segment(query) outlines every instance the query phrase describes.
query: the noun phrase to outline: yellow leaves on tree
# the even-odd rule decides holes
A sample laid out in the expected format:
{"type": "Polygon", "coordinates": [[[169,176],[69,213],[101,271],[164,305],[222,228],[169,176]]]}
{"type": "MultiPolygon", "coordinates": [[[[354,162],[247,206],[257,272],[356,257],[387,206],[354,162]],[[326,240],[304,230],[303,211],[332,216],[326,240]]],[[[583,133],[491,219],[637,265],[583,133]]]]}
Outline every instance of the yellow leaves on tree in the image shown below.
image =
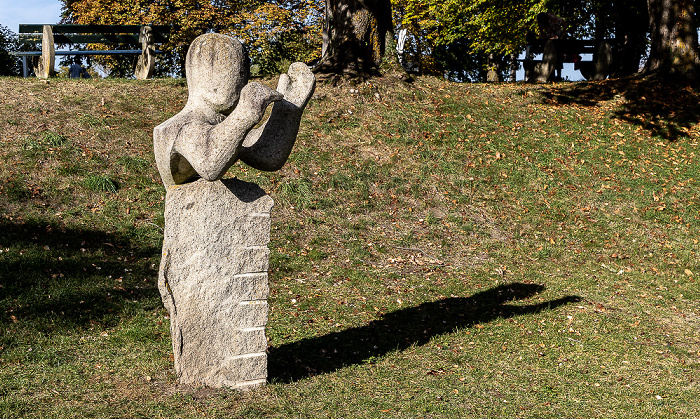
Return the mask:
{"type": "MultiPolygon", "coordinates": [[[[196,37],[206,32],[216,32],[231,35],[241,40],[246,46],[254,62],[272,51],[274,45],[285,39],[289,39],[292,32],[297,35],[282,54],[291,59],[307,61],[314,58],[314,48],[320,52],[320,33],[315,40],[312,33],[319,32],[317,4],[312,0],[295,0],[287,2],[240,0],[223,0],[217,1],[201,0],[79,0],[64,8],[70,12],[68,20],[77,24],[104,24],[167,25],[171,27],[169,41],[160,48],[167,53],[173,54],[180,67],[184,69],[184,59],[187,48],[196,37]]],[[[69,0],[62,0],[67,4],[69,0]]]]}
{"type": "Polygon", "coordinates": [[[395,0],[394,6],[401,11],[401,26],[412,32],[420,34],[427,50],[437,45],[447,45],[461,39],[468,39],[474,51],[505,53],[519,52],[525,44],[525,36],[528,30],[534,29],[535,17],[538,12],[547,10],[547,0],[506,1],[480,0],[463,1],[459,0],[395,0]]]}
{"type": "Polygon", "coordinates": [[[233,25],[227,30],[222,32],[242,40],[246,45],[251,56],[253,63],[260,65],[262,73],[274,73],[287,70],[287,65],[294,61],[308,62],[320,58],[321,41],[320,36],[320,6],[315,0],[302,0],[291,3],[265,2],[256,3],[254,7],[243,8],[239,14],[241,25],[233,25]]]}

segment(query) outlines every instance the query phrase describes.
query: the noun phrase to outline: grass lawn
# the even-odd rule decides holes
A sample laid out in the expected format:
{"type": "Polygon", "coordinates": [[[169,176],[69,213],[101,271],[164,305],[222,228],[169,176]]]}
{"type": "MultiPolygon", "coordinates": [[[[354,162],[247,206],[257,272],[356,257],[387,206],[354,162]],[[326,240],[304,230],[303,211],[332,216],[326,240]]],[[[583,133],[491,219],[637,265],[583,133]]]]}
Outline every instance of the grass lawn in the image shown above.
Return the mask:
{"type": "Polygon", "coordinates": [[[191,418],[195,417],[654,418],[699,417],[700,343],[700,243],[700,96],[694,88],[647,79],[571,84],[457,84],[421,77],[412,84],[380,78],[354,85],[320,85],[308,107],[291,159],[279,173],[258,172],[238,162],[228,175],[257,183],[275,199],[270,249],[269,385],[247,392],[186,387],[175,383],[168,319],[156,286],[162,236],[164,190],[153,161],[152,128],[181,110],[187,97],[185,82],[175,80],[50,80],[0,78],[0,313],[0,417],[191,418]]]}

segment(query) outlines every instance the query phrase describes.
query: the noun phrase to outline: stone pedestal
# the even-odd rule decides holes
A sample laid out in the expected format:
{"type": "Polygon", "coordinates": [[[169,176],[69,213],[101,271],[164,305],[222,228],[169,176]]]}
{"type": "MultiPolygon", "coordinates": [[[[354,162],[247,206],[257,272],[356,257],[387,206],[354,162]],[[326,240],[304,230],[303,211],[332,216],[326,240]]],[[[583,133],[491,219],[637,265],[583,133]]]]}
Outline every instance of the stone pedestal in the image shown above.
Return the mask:
{"type": "Polygon", "coordinates": [[[258,185],[234,179],[210,182],[202,180],[168,187],[165,206],[165,235],[158,284],[162,299],[170,315],[175,368],[179,383],[215,387],[243,388],[264,384],[267,377],[266,336],[268,280],[270,217],[273,201],[258,185]]]}

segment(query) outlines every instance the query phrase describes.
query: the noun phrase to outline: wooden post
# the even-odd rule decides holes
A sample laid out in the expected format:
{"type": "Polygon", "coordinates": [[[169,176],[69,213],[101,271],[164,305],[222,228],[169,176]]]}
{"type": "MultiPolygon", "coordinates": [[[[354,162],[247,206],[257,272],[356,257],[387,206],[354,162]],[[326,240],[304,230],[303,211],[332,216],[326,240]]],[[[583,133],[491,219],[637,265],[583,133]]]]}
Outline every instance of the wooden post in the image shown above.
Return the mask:
{"type": "Polygon", "coordinates": [[[46,79],[55,74],[55,50],[53,33],[51,25],[43,25],[42,46],[42,54],[35,68],[35,73],[38,78],[46,79]]]}
{"type": "Polygon", "coordinates": [[[523,63],[524,71],[524,80],[527,82],[535,82],[534,65],[535,67],[534,58],[534,54],[532,51],[532,45],[528,44],[525,51],[525,58],[523,63]]]}
{"type": "Polygon", "coordinates": [[[144,80],[152,77],[155,66],[155,50],[153,32],[152,28],[149,26],[141,26],[139,33],[139,41],[142,46],[142,52],[138,59],[135,72],[135,77],[140,80],[144,80]]]}
{"type": "Polygon", "coordinates": [[[515,83],[516,81],[516,74],[519,67],[519,65],[517,59],[517,54],[513,53],[509,54],[510,74],[509,81],[515,83]]]}

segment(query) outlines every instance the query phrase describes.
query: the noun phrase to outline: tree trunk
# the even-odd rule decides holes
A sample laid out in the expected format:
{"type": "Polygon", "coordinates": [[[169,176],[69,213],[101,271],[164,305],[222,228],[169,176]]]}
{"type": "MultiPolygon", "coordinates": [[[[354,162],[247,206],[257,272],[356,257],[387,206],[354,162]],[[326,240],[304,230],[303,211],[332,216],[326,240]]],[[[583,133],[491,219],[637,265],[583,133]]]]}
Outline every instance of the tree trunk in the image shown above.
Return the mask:
{"type": "Polygon", "coordinates": [[[512,52],[509,56],[509,68],[510,72],[509,79],[510,82],[515,83],[516,81],[516,77],[517,71],[519,68],[519,63],[517,59],[517,54],[513,53],[512,52]]]}
{"type": "Polygon", "coordinates": [[[612,76],[615,77],[625,77],[639,72],[640,62],[646,48],[646,34],[649,28],[649,20],[647,0],[621,0],[615,3],[615,24],[616,52],[612,76]]]}
{"type": "Polygon", "coordinates": [[[499,59],[497,59],[493,53],[488,55],[487,61],[487,65],[486,82],[501,82],[500,73],[500,69],[501,71],[500,65],[501,63],[499,59]]]}
{"type": "Polygon", "coordinates": [[[689,78],[697,78],[696,68],[698,61],[698,39],[694,19],[694,0],[648,0],[651,41],[651,48],[645,71],[657,71],[677,75],[682,75],[689,78]]]}
{"type": "Polygon", "coordinates": [[[385,52],[385,37],[389,34],[393,36],[393,28],[391,16],[391,4],[389,0],[326,0],[325,13],[323,27],[323,44],[321,61],[314,71],[323,74],[341,74],[346,73],[356,75],[377,73],[377,69],[385,52]]]}

